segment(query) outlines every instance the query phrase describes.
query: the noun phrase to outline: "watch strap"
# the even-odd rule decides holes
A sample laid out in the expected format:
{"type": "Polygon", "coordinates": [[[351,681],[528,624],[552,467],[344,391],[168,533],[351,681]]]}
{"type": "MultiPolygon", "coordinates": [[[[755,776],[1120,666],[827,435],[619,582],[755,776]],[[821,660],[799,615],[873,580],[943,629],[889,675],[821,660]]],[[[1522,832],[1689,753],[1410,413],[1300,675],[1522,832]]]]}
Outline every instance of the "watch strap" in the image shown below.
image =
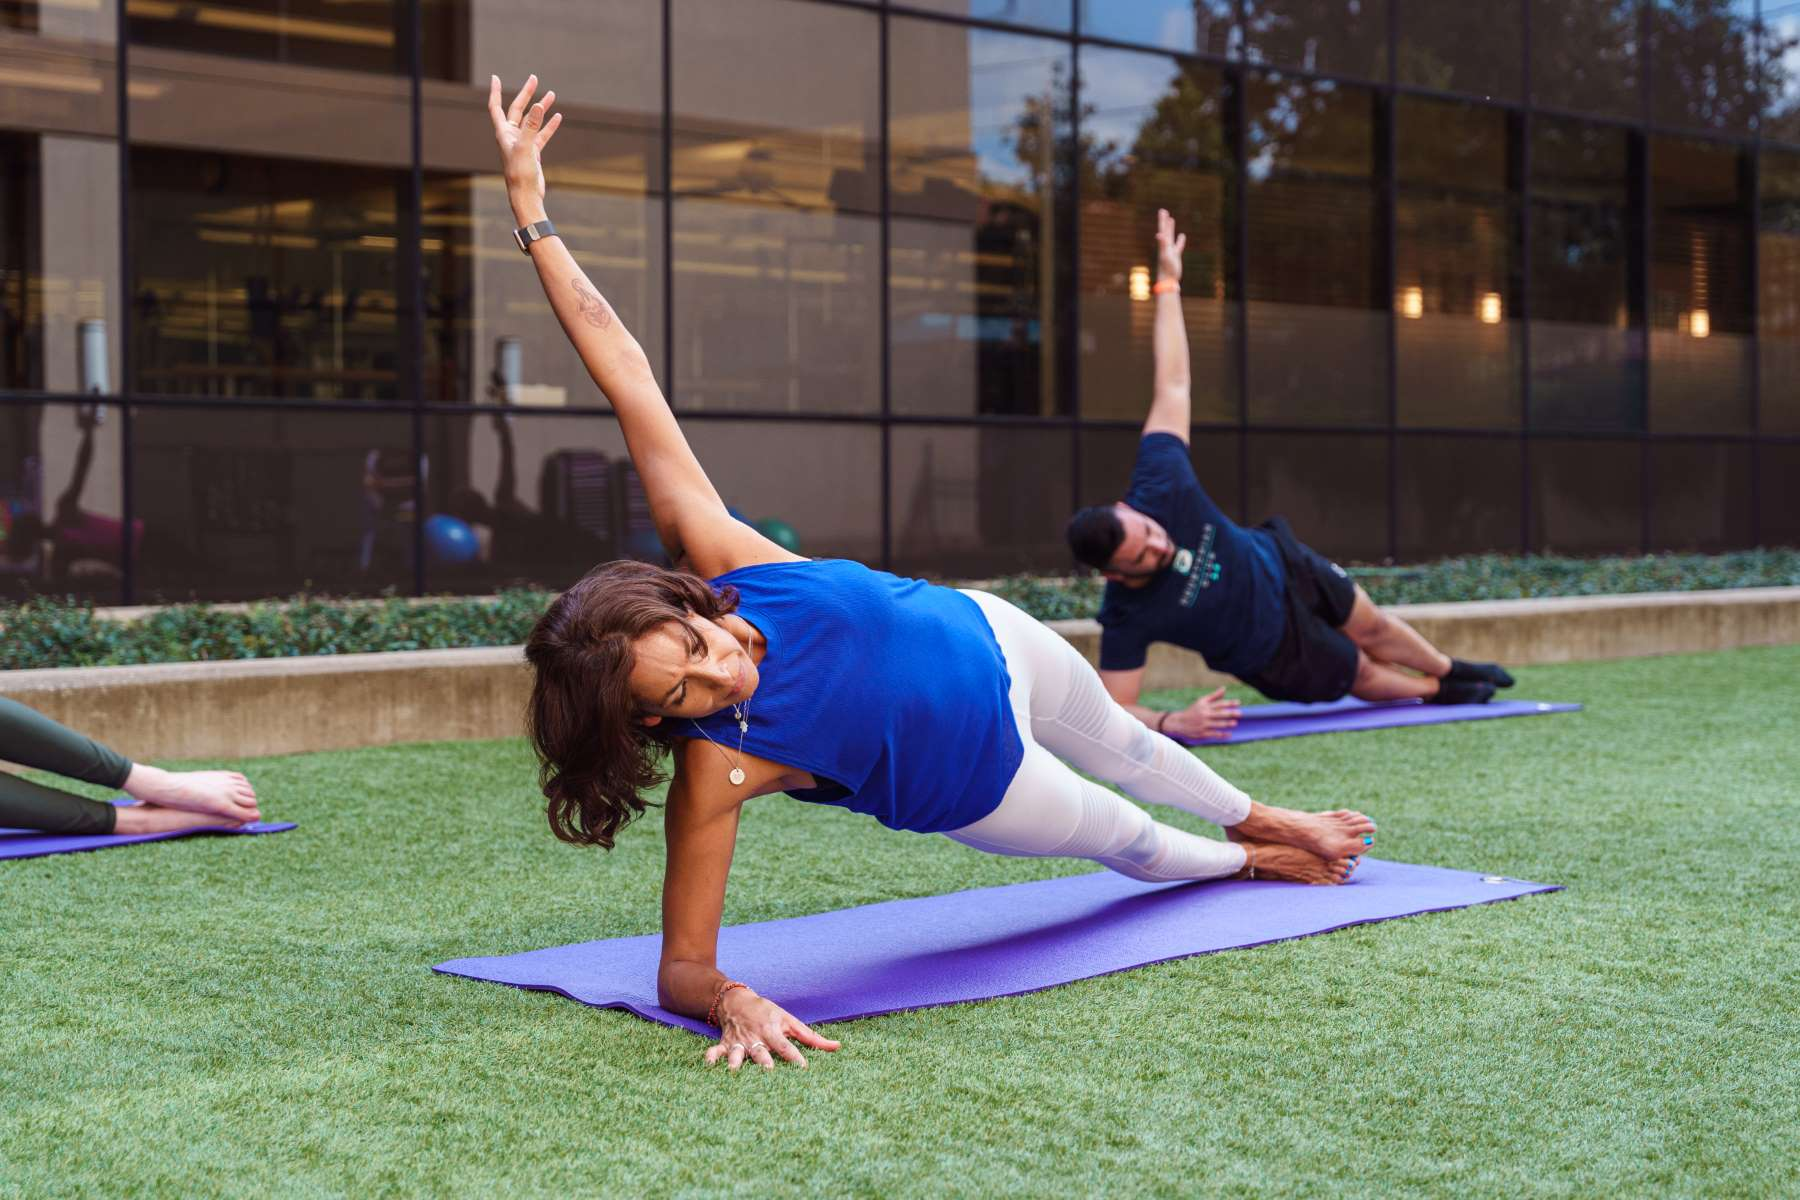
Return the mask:
{"type": "Polygon", "coordinates": [[[516,243],[521,251],[528,254],[530,245],[536,241],[556,235],[556,229],[550,220],[546,219],[515,229],[513,235],[516,243]]]}

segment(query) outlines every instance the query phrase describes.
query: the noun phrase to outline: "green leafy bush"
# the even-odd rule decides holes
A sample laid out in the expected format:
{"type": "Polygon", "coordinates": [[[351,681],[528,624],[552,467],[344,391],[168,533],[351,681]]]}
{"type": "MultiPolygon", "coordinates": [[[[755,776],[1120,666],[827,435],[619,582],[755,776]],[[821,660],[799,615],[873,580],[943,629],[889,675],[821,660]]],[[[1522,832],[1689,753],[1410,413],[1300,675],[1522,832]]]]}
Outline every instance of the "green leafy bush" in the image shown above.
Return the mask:
{"type": "MultiPolygon", "coordinates": [[[[519,590],[492,597],[346,601],[315,597],[237,606],[175,605],[130,622],[109,618],[80,603],[50,599],[0,606],[0,669],[114,665],[512,645],[520,643],[552,597],[548,591],[519,590]]],[[[1715,556],[1669,555],[1585,560],[1541,557],[1473,556],[1414,566],[1353,568],[1353,574],[1380,604],[1800,585],[1800,550],[1761,550],[1715,556]]],[[[1098,609],[1103,583],[1096,575],[1062,579],[1018,575],[985,586],[1042,620],[1091,617],[1098,609]]]]}

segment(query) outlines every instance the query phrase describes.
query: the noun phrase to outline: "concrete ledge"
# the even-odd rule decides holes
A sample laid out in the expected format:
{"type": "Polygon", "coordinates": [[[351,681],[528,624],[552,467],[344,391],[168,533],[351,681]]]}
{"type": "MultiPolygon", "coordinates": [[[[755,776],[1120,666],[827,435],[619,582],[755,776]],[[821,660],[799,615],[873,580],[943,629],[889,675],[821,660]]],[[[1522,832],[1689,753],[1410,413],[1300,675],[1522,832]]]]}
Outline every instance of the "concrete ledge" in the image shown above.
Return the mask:
{"type": "MultiPolygon", "coordinates": [[[[0,692],[140,759],[235,758],[390,744],[515,736],[520,734],[530,678],[516,647],[0,673],[0,692]]],[[[1396,606],[1389,609],[1449,653],[1514,665],[1610,659],[1800,643],[1800,587],[1396,606]]],[[[1208,670],[1198,656],[1160,645],[1152,649],[1146,683],[1151,688],[1210,687],[1229,679],[1208,670]]],[[[1100,629],[1093,620],[1051,622],[1051,626],[1095,662],[1100,629]]]]}
{"type": "Polygon", "coordinates": [[[531,681],[519,646],[116,667],[0,672],[0,694],[32,707],[135,758],[237,758],[390,744],[518,736],[531,681]]]}

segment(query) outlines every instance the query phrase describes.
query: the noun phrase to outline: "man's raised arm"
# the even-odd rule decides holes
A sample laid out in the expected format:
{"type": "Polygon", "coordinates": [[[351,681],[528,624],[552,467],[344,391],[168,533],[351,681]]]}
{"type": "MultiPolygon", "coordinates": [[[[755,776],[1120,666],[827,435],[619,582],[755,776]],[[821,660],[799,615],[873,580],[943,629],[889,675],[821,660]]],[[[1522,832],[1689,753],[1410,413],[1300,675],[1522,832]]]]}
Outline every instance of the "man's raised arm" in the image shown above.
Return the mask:
{"type": "Polygon", "coordinates": [[[1142,433],[1171,432],[1185,443],[1190,439],[1191,410],[1189,351],[1180,291],[1185,234],[1177,236],[1175,222],[1167,210],[1159,210],[1157,235],[1159,271],[1153,297],[1155,305],[1153,340],[1155,372],[1153,401],[1142,433]]]}

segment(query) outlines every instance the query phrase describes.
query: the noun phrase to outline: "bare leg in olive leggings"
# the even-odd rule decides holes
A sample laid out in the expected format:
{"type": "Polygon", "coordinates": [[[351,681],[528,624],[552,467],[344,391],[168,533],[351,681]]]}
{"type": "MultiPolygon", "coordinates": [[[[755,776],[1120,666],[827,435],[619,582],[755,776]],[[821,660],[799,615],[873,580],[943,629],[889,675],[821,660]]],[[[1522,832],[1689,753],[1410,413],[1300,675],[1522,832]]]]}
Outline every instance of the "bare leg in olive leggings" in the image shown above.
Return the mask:
{"type": "Polygon", "coordinates": [[[132,762],[108,747],[71,730],[21,704],[0,697],[0,760],[125,792],[142,803],[124,807],[80,797],[0,771],[0,827],[64,834],[129,834],[214,826],[234,826],[260,818],[255,792],[244,775],[227,771],[172,772],[132,762]]]}

